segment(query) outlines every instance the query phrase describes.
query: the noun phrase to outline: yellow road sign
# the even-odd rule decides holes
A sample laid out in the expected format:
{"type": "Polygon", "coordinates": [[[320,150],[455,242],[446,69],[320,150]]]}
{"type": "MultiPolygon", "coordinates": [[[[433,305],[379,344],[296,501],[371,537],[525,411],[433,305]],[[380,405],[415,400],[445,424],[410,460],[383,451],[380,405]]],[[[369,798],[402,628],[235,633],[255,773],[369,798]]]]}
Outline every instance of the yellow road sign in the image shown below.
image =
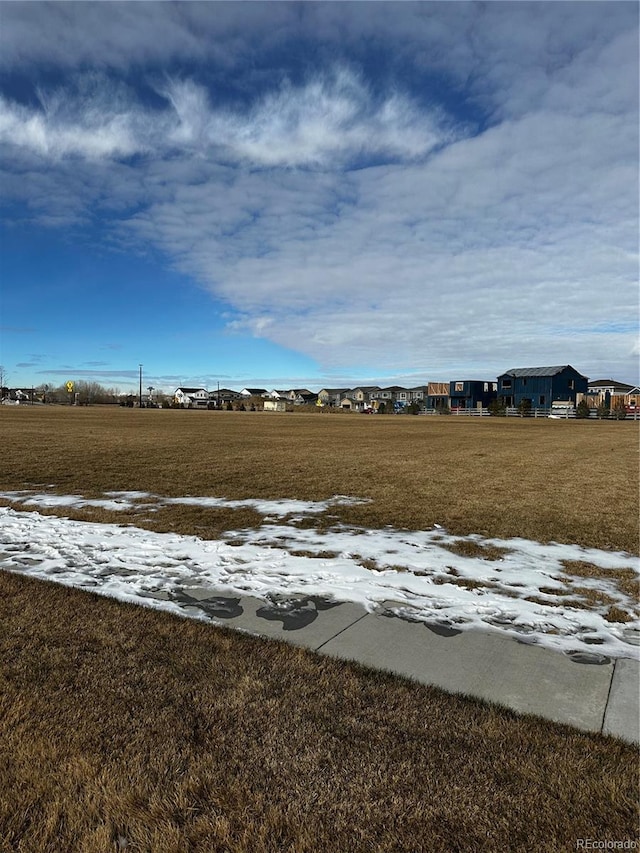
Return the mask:
{"type": "Polygon", "coordinates": [[[74,389],[74,384],[72,381],[68,381],[66,384],[67,391],[70,393],[72,393],[74,389]]]}

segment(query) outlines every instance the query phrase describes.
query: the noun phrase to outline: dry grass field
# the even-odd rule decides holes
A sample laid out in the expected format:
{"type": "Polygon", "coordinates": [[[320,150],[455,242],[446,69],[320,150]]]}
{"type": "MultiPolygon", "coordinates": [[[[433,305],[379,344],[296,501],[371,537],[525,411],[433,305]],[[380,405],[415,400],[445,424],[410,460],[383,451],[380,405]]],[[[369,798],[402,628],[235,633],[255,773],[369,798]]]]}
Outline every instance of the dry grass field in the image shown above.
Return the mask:
{"type": "Polygon", "coordinates": [[[637,827],[637,750],[621,741],[583,733],[326,658],[273,641],[267,641],[12,574],[0,573],[0,849],[5,853],[106,853],[120,850],[153,853],[345,853],[548,851],[575,851],[577,838],[632,840],[637,827]]]}
{"type": "MultiPolygon", "coordinates": [[[[20,576],[0,572],[0,852],[5,853],[112,853],[123,850],[151,853],[310,853],[460,851],[575,851],[578,839],[638,840],[638,751],[612,738],[584,733],[294,648],[20,576]]],[[[145,490],[159,495],[323,499],[338,493],[371,499],[367,504],[332,507],[324,526],[337,520],[373,527],[390,525],[419,529],[441,524],[453,533],[554,540],[612,549],[638,550],[638,424],[439,418],[26,407],[0,410],[0,490],[50,487],[54,492],[96,496],[111,490],[145,490]]],[[[142,522],[135,513],[110,513],[98,508],[57,510],[68,516],[216,537],[226,530],[260,524],[262,516],[254,510],[171,506],[142,522]]]]}
{"type": "MultiPolygon", "coordinates": [[[[0,410],[0,489],[18,489],[51,483],[55,492],[97,495],[109,490],[143,490],[167,496],[206,495],[229,498],[294,498],[319,501],[338,494],[370,499],[370,503],[331,509],[340,520],[362,526],[428,529],[439,523],[452,533],[551,540],[638,553],[639,545],[638,496],[639,480],[638,423],[439,417],[381,416],[117,409],[113,408],[9,407],[0,410]]],[[[150,527],[214,537],[222,531],[259,523],[260,517],[252,511],[173,508],[154,517],[150,527]]],[[[72,517],[121,522],[124,514],[88,509],[72,517]]]]}

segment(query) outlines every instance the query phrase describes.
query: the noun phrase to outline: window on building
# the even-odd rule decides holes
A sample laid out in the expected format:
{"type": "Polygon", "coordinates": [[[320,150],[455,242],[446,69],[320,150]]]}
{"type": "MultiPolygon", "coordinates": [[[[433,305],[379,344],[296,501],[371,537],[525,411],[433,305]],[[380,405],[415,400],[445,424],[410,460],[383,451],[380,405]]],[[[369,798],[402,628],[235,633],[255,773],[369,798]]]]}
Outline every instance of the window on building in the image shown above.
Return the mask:
{"type": "Polygon", "coordinates": [[[543,406],[546,404],[546,400],[545,395],[540,395],[539,401],[539,405],[543,406]]]}
{"type": "Polygon", "coordinates": [[[510,378],[506,379],[503,379],[502,384],[503,388],[508,389],[512,388],[512,382],[510,378]]]}
{"type": "Polygon", "coordinates": [[[569,379],[569,389],[574,390],[575,386],[575,382],[572,378],[570,381],[569,379]]]}
{"type": "Polygon", "coordinates": [[[456,382],[455,385],[455,391],[458,392],[463,392],[464,388],[464,386],[462,382],[456,382]]]}

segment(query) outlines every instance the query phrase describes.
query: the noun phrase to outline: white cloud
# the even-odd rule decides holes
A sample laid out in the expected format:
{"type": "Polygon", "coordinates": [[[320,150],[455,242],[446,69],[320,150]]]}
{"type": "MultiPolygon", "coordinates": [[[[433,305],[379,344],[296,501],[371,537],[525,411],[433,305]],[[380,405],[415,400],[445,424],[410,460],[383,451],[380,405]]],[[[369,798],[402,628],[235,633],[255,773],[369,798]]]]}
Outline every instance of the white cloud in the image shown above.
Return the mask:
{"type": "Polygon", "coordinates": [[[0,142],[22,148],[44,157],[54,159],[72,155],[90,159],[125,158],[137,153],[158,158],[174,152],[205,156],[253,167],[341,167],[363,156],[390,159],[417,159],[455,137],[453,130],[446,127],[444,115],[436,109],[426,115],[407,97],[394,92],[377,104],[361,80],[348,70],[341,68],[316,76],[300,87],[287,82],[248,109],[212,108],[207,91],[191,80],[172,80],[160,91],[172,108],[154,111],[140,104],[124,86],[115,87],[106,79],[92,75],[78,78],[75,86],[49,94],[41,91],[42,109],[27,107],[0,97],[0,142]]]}
{"type": "MultiPolygon", "coordinates": [[[[154,245],[232,308],[229,330],[249,332],[311,356],[325,368],[346,371],[349,364],[403,374],[421,364],[444,375],[463,363],[485,364],[491,376],[499,364],[573,361],[581,365],[617,358],[619,367],[630,352],[629,332],[616,336],[585,332],[597,318],[628,317],[637,313],[636,266],[637,218],[637,168],[627,154],[635,133],[618,115],[572,118],[548,112],[501,124],[479,137],[452,144],[422,164],[384,166],[350,173],[288,170],[251,171],[196,162],[189,156],[149,162],[142,172],[107,164],[90,172],[94,206],[109,189],[109,203],[132,192],[132,180],[146,202],[141,210],[118,225],[118,236],[129,245],[154,245]],[[602,297],[614,288],[615,301],[602,297]],[[606,142],[608,159],[601,157],[606,142]]],[[[60,199],[48,176],[37,197],[60,199]]]]}
{"type": "MultiPolygon", "coordinates": [[[[253,7],[244,31],[226,4],[156,6],[145,37],[134,5],[108,13],[96,3],[84,17],[68,8],[44,11],[53,26],[76,15],[66,43],[77,62],[86,58],[80,37],[101,20],[107,28],[95,62],[130,65],[134,49],[141,45],[140,61],[216,51],[218,65],[240,61],[259,33],[272,44],[294,33],[316,33],[325,47],[346,39],[357,54],[357,41],[393,44],[401,57],[444,77],[489,114],[491,124],[481,135],[464,138],[438,106],[436,87],[422,97],[391,82],[375,90],[347,62],[337,61],[296,84],[279,80],[241,107],[225,101],[187,75],[164,78],[164,107],[144,105],[133,91],[102,76],[75,75],[72,87],[41,95],[41,108],[27,107],[6,99],[1,102],[0,136],[9,150],[6,189],[46,217],[118,216],[110,231],[124,247],[155,247],[230,307],[229,330],[250,332],[310,355],[328,371],[352,367],[408,374],[420,363],[444,376],[470,363],[491,376],[500,367],[571,361],[588,373],[592,364],[611,374],[632,369],[632,329],[602,334],[596,323],[637,316],[638,140],[637,105],[637,31],[627,31],[637,14],[625,4],[579,4],[498,4],[304,4],[294,13],[288,4],[253,7]],[[279,36],[264,31],[269,10],[280,23],[279,36]],[[132,29],[121,45],[115,36],[130,24],[132,29]],[[114,160],[141,154],[135,166],[114,160]],[[358,170],[349,167],[371,161],[384,164],[358,170]],[[217,22],[205,9],[221,9],[217,22]]],[[[56,48],[21,30],[12,61],[46,55],[62,63],[56,48]]],[[[11,10],[9,28],[13,34],[26,12],[11,10]]]]}
{"type": "Polygon", "coordinates": [[[584,332],[596,316],[630,316],[635,306],[637,203],[631,188],[637,181],[637,169],[627,155],[635,133],[619,116],[570,118],[547,112],[504,124],[475,139],[460,141],[420,165],[383,167],[335,177],[311,173],[237,174],[217,199],[208,184],[184,188],[172,203],[153,205],[130,224],[143,238],[170,247],[181,268],[204,282],[240,312],[229,326],[307,353],[327,367],[342,369],[349,362],[364,365],[383,364],[387,370],[407,371],[418,362],[446,365],[462,362],[512,362],[514,347],[522,363],[572,360],[596,362],[629,348],[621,338],[584,332]],[[616,302],[603,304],[603,289],[615,287],[616,302]],[[608,160],[601,159],[606,140],[608,160]]]}
{"type": "Polygon", "coordinates": [[[210,130],[211,141],[222,140],[236,155],[250,163],[278,166],[314,165],[340,167],[355,156],[370,155],[406,159],[424,157],[430,150],[452,138],[453,133],[442,128],[444,117],[434,113],[426,116],[406,97],[393,93],[379,105],[372,104],[371,95],[359,79],[346,69],[337,69],[332,75],[314,79],[301,90],[286,84],[263,100],[248,115],[213,121],[210,130]]]}
{"type": "Polygon", "coordinates": [[[189,20],[174,3],[67,4],[34,2],[9,4],[2,9],[1,62],[6,67],[24,67],[36,62],[44,62],[63,67],[74,67],[80,64],[103,65],[117,67],[128,66],[131,62],[142,63],[172,55],[201,55],[202,34],[190,31],[189,20]]]}
{"type": "Polygon", "coordinates": [[[0,142],[31,152],[47,160],[75,154],[90,159],[110,157],[125,157],[144,150],[145,142],[138,126],[139,116],[98,92],[77,96],[75,92],[58,91],[49,96],[40,95],[44,102],[41,109],[34,109],[11,101],[0,95],[0,142]]]}

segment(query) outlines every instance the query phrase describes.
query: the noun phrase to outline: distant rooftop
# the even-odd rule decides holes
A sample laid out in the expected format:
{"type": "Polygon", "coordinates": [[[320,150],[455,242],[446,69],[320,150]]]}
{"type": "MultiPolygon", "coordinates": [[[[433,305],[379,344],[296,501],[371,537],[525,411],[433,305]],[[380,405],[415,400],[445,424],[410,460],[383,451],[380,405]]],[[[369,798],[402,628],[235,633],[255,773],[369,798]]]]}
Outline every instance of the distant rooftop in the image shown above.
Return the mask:
{"type": "Polygon", "coordinates": [[[507,374],[516,377],[528,377],[553,376],[563,371],[571,365],[561,365],[559,366],[536,367],[528,368],[516,368],[507,370],[503,376],[507,374]]]}
{"type": "Polygon", "coordinates": [[[602,387],[606,388],[611,387],[622,390],[626,389],[631,390],[634,386],[611,379],[598,379],[600,380],[589,381],[589,387],[602,387]]]}

